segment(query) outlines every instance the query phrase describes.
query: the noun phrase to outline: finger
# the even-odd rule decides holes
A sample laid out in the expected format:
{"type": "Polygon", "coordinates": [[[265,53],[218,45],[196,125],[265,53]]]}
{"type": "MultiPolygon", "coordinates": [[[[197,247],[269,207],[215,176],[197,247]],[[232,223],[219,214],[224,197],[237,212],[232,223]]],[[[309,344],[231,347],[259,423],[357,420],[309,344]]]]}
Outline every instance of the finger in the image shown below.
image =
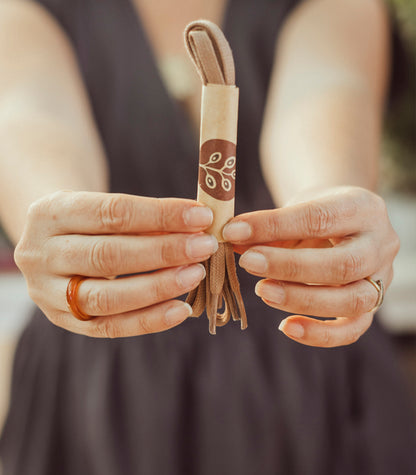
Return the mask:
{"type": "MultiPolygon", "coordinates": [[[[256,294],[269,306],[292,313],[321,317],[332,317],[336,314],[341,317],[352,318],[371,311],[375,307],[378,300],[378,293],[374,287],[368,281],[363,279],[353,283],[338,287],[330,286],[321,286],[284,282],[279,282],[268,279],[257,282],[255,290],[256,294]]],[[[387,279],[383,279],[386,287],[391,283],[391,272],[387,279]]]]}
{"type": "MultiPolygon", "coordinates": [[[[114,280],[98,279],[86,279],[79,287],[77,298],[78,308],[85,314],[91,316],[105,316],[125,313],[154,305],[180,296],[196,287],[205,276],[204,266],[200,264],[195,264],[188,266],[164,270],[138,276],[127,277],[114,280]]],[[[66,312],[68,308],[66,300],[66,288],[69,280],[63,277],[56,286],[55,294],[60,296],[59,301],[59,309],[66,312]]]]}
{"type": "Polygon", "coordinates": [[[66,234],[70,233],[89,234],[119,234],[161,232],[196,232],[207,228],[213,222],[212,210],[194,201],[172,198],[156,198],[142,197],[124,194],[118,194],[87,192],[68,192],[60,191],[35,202],[30,208],[29,219],[44,225],[45,217],[53,217],[53,234],[66,234]]]}
{"type": "Polygon", "coordinates": [[[328,348],[351,344],[357,341],[367,330],[371,325],[374,313],[370,312],[350,319],[344,318],[338,318],[334,320],[326,321],[321,321],[298,315],[291,316],[282,321],[278,328],[287,336],[300,343],[311,346],[328,348]]]}
{"type": "Polygon", "coordinates": [[[345,284],[362,279],[374,273],[379,265],[380,257],[375,247],[370,245],[371,241],[363,237],[359,240],[351,241],[347,244],[328,249],[292,249],[274,248],[266,246],[257,246],[252,248],[240,257],[239,265],[252,274],[281,281],[336,285],[345,284]]]}
{"type": "MultiPolygon", "coordinates": [[[[307,248],[330,248],[334,247],[330,240],[326,239],[307,239],[305,240],[296,240],[276,241],[264,243],[262,244],[272,247],[288,248],[292,249],[307,248]]],[[[242,245],[234,244],[233,247],[235,253],[242,254],[251,248],[254,244],[242,245]]]]}
{"type": "Polygon", "coordinates": [[[174,267],[204,261],[218,249],[218,242],[213,236],[202,233],[196,234],[169,234],[157,236],[94,236],[76,235],[51,238],[48,244],[48,267],[51,272],[57,275],[83,275],[91,277],[100,277],[131,274],[142,272],[146,272],[168,267],[174,267]]]}
{"type": "Polygon", "coordinates": [[[79,321],[69,313],[62,313],[57,316],[54,323],[72,332],[92,337],[101,338],[118,338],[136,336],[165,331],[181,323],[191,315],[192,309],[189,305],[181,301],[175,300],[169,301],[139,310],[112,316],[107,316],[97,317],[91,320],[83,322],[79,321]]]}
{"type": "Polygon", "coordinates": [[[336,199],[332,196],[277,209],[258,211],[241,215],[235,218],[223,228],[223,238],[230,242],[241,243],[262,243],[283,240],[317,238],[327,238],[351,234],[358,231],[368,229],[368,217],[360,210],[360,200],[348,199],[336,199]]]}

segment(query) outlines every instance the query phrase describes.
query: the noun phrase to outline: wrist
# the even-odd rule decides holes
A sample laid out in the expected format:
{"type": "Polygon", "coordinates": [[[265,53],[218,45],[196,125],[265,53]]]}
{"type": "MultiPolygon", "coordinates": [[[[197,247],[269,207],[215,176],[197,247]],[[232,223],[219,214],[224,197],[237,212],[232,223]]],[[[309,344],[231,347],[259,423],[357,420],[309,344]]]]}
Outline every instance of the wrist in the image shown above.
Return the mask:
{"type": "Polygon", "coordinates": [[[285,207],[290,206],[309,201],[321,198],[328,196],[332,196],[340,194],[344,194],[358,189],[364,189],[358,186],[352,185],[341,185],[335,186],[321,185],[318,186],[308,187],[296,192],[282,202],[281,207],[285,207]]]}

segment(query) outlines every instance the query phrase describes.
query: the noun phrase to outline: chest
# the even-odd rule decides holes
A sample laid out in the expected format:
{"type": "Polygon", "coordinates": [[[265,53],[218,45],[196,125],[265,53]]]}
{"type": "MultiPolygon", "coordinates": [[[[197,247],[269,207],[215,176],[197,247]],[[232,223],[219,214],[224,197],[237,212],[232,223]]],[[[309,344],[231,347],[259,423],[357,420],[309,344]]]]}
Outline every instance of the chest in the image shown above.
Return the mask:
{"type": "Polygon", "coordinates": [[[134,6],[148,37],[154,53],[157,58],[161,58],[174,55],[180,55],[184,54],[182,33],[187,23],[196,19],[205,18],[219,24],[223,23],[224,12],[226,5],[226,0],[178,0],[174,1],[170,0],[132,0],[134,6]]]}
{"type": "MultiPolygon", "coordinates": [[[[143,10],[138,10],[134,0],[71,0],[71,6],[57,15],[73,42],[96,122],[105,150],[109,165],[112,191],[149,196],[194,198],[198,168],[198,138],[189,125],[181,109],[163,84],[157,61],[167,52],[181,51],[181,55],[186,55],[182,42],[183,27],[190,19],[209,16],[202,10],[181,15],[179,20],[172,21],[177,32],[167,34],[163,28],[149,26],[159,21],[164,26],[173,9],[164,10],[161,6],[166,0],[153,2],[161,7],[160,17],[146,4],[143,10]],[[166,44],[171,37],[177,37],[176,47],[166,44]],[[156,34],[158,39],[151,40],[151,34],[156,34]],[[72,7],[72,1],[76,2],[77,8],[72,7]]],[[[258,145],[269,78],[273,63],[277,33],[294,0],[228,0],[221,20],[210,17],[221,26],[232,48],[236,66],[237,83],[240,90],[238,143],[238,167],[236,189],[236,213],[257,209],[263,209],[273,206],[262,179],[258,158],[258,145]]],[[[191,67],[196,82],[197,100],[201,89],[199,79],[191,67]]],[[[175,4],[177,9],[182,9],[182,1],[175,4]]],[[[60,0],[41,0],[54,3],[60,0]]]]}
{"type": "Polygon", "coordinates": [[[200,18],[206,18],[217,24],[223,25],[226,7],[226,0],[181,0],[173,2],[169,0],[161,0],[157,2],[148,0],[132,0],[136,11],[150,46],[161,77],[170,95],[179,102],[193,127],[195,133],[197,133],[199,126],[200,94],[200,81],[185,51],[183,41],[183,32],[186,25],[193,20],[200,18]]]}

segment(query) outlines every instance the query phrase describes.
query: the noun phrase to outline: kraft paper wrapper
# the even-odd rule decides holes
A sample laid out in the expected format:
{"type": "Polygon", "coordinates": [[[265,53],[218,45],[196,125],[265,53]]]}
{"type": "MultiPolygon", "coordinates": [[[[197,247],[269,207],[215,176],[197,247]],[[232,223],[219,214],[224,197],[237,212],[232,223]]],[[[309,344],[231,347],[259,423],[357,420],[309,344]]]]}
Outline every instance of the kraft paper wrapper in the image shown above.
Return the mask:
{"type": "Polygon", "coordinates": [[[214,215],[214,221],[208,232],[216,237],[219,242],[224,242],[222,235],[222,230],[224,226],[234,215],[235,167],[236,155],[238,108],[239,90],[236,86],[209,84],[203,87],[201,109],[200,147],[200,168],[197,200],[211,208],[214,215]],[[206,162],[213,156],[217,158],[221,155],[221,163],[211,164],[206,162]],[[213,188],[212,177],[216,183],[215,190],[207,187],[207,173],[212,182],[208,181],[209,185],[213,188]],[[227,167],[227,163],[233,163],[232,156],[234,156],[233,174],[231,167],[227,167]],[[223,185],[228,185],[226,190],[223,185]],[[215,155],[217,151],[221,154],[215,155]]]}

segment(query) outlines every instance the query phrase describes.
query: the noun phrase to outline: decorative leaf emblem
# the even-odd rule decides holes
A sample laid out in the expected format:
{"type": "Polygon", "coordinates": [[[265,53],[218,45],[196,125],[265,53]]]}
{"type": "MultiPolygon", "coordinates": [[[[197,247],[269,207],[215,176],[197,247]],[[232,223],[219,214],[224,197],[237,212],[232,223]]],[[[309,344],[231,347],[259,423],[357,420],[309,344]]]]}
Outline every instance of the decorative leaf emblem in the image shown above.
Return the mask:
{"type": "Polygon", "coordinates": [[[227,201],[234,197],[235,183],[235,172],[236,160],[235,153],[236,149],[235,145],[231,142],[219,139],[214,140],[210,140],[204,143],[201,148],[200,161],[199,184],[205,192],[217,199],[227,201]]]}
{"type": "Polygon", "coordinates": [[[208,165],[210,164],[219,162],[221,160],[222,156],[221,152],[216,152],[211,155],[209,160],[207,164],[208,165]]]}

